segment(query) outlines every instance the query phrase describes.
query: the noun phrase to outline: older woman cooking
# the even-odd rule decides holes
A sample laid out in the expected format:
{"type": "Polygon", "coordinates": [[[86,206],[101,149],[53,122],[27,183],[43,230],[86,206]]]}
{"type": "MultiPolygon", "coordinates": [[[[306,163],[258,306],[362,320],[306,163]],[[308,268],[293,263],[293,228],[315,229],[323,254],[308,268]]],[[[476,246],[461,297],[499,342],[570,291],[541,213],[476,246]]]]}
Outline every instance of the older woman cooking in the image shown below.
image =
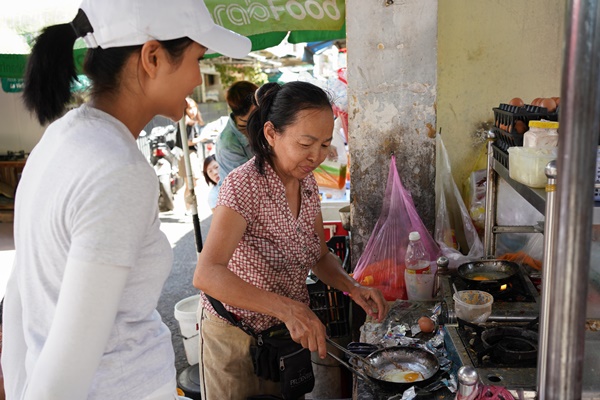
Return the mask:
{"type": "Polygon", "coordinates": [[[200,374],[203,399],[240,399],[259,394],[280,394],[277,386],[254,375],[249,349],[254,339],[219,316],[205,296],[207,294],[223,302],[228,310],[256,332],[260,332],[281,322],[285,323],[293,340],[324,358],[326,354],[326,328],[309,307],[309,297],[305,282],[310,269],[325,283],[345,292],[370,315],[382,321],[389,307],[378,290],[362,286],[345,273],[338,260],[328,249],[325,242],[318,190],[313,171],[327,156],[331,142],[334,120],[329,98],[323,90],[307,82],[292,82],[282,86],[276,85],[259,94],[257,109],[249,119],[248,130],[255,157],[229,174],[222,186],[209,233],[194,274],[194,285],[203,291],[198,317],[201,321],[200,350],[200,374]]]}

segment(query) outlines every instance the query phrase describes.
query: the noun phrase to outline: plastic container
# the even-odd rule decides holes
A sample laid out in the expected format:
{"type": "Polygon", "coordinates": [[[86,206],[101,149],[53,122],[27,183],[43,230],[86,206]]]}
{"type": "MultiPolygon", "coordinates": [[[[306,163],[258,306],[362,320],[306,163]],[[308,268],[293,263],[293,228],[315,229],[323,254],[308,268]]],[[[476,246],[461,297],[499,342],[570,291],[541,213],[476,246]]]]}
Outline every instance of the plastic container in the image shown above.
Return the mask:
{"type": "Polygon", "coordinates": [[[508,148],[509,158],[509,176],[516,181],[533,188],[544,188],[548,180],[545,174],[545,168],[548,163],[557,158],[557,148],[537,148],[515,147],[508,148]]]}
{"type": "Polygon", "coordinates": [[[558,144],[558,133],[559,123],[552,121],[529,121],[529,130],[523,134],[523,147],[556,147],[558,144]]]}
{"type": "Polygon", "coordinates": [[[482,323],[486,321],[491,314],[493,301],[493,296],[487,292],[475,290],[467,290],[457,292],[453,295],[456,317],[465,321],[473,323],[482,323]]]}
{"type": "Polygon", "coordinates": [[[435,293],[435,285],[437,274],[430,273],[422,274],[415,274],[407,273],[408,270],[405,270],[405,282],[408,299],[412,301],[429,301],[433,300],[435,293]]]}
{"type": "Polygon", "coordinates": [[[184,299],[175,304],[174,311],[174,315],[179,324],[180,331],[183,339],[184,348],[187,360],[190,365],[194,365],[199,363],[199,340],[197,319],[196,316],[200,295],[195,295],[184,299]]]}

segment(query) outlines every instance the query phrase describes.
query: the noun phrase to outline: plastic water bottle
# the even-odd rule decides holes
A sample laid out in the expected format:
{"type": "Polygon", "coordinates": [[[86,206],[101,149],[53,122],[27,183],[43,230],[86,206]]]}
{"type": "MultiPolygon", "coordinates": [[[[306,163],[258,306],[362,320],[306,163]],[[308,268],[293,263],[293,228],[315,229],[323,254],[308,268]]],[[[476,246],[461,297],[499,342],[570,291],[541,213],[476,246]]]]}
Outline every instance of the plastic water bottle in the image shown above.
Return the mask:
{"type": "Polygon", "coordinates": [[[406,269],[404,273],[407,296],[409,300],[424,301],[432,300],[434,296],[434,292],[435,276],[432,272],[430,264],[430,259],[429,255],[425,249],[418,232],[411,232],[409,236],[409,243],[406,251],[405,262],[406,269]]]}
{"type": "Polygon", "coordinates": [[[409,234],[409,243],[406,251],[405,262],[406,269],[411,271],[408,273],[422,274],[431,272],[429,255],[425,249],[418,232],[414,231],[409,234]]]}

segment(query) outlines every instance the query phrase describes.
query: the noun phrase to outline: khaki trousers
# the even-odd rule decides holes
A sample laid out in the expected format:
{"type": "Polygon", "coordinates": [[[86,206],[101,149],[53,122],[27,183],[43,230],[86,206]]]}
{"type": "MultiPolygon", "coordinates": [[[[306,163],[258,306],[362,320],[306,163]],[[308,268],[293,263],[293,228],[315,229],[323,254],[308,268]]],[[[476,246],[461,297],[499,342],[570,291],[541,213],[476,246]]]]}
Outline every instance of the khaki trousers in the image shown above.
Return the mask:
{"type": "Polygon", "coordinates": [[[200,323],[199,348],[199,361],[201,396],[202,400],[245,400],[248,396],[267,395],[281,396],[280,392],[279,383],[263,380],[255,375],[249,350],[250,345],[255,343],[255,339],[243,332],[240,328],[233,326],[199,307],[198,316],[200,323]]]}

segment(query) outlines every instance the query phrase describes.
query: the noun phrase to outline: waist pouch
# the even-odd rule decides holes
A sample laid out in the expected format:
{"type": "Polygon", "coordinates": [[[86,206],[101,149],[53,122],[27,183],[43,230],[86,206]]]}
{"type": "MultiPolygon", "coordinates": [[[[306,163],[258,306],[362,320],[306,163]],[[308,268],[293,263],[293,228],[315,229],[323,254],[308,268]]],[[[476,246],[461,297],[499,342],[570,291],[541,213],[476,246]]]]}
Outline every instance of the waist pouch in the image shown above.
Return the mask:
{"type": "Polygon", "coordinates": [[[312,391],[315,383],[315,379],[312,367],[311,352],[292,340],[290,333],[285,324],[278,324],[257,334],[241,321],[237,320],[234,315],[227,311],[221,302],[209,296],[206,296],[217,313],[252,337],[256,338],[256,345],[250,345],[250,351],[255,373],[258,377],[275,382],[280,382],[281,392],[284,400],[296,400],[303,395],[312,391]]]}
{"type": "Polygon", "coordinates": [[[255,374],[263,379],[280,382],[282,395],[285,400],[295,400],[303,395],[312,391],[315,383],[310,351],[291,339],[290,333],[284,324],[279,324],[256,335],[256,345],[251,345],[250,350],[255,374]]]}

